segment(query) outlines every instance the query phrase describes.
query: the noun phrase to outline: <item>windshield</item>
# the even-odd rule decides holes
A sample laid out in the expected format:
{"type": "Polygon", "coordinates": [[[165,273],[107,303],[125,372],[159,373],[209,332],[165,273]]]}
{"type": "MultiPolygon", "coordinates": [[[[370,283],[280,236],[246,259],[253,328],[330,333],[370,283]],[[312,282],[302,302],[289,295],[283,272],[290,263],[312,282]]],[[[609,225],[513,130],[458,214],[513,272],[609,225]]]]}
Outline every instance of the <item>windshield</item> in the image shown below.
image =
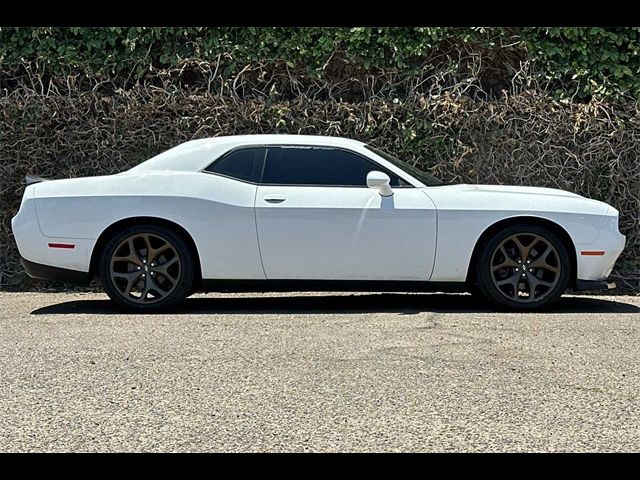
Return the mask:
{"type": "Polygon", "coordinates": [[[427,186],[437,186],[444,185],[444,182],[429,174],[409,164],[390,154],[369,145],[365,145],[365,148],[373,152],[414,177],[427,186]]]}

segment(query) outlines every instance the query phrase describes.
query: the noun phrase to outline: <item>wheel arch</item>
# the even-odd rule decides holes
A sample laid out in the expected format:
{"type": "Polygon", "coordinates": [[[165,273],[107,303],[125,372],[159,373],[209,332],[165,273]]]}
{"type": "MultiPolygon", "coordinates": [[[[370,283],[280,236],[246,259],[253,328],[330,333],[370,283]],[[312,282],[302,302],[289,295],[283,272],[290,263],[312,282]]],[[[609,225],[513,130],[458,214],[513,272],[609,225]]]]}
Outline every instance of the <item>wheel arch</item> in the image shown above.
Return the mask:
{"type": "Polygon", "coordinates": [[[100,258],[103,251],[113,234],[123,229],[133,226],[143,224],[147,224],[159,226],[169,229],[181,236],[185,240],[192,250],[195,263],[195,271],[196,277],[193,283],[200,285],[202,278],[202,272],[199,254],[196,244],[192,237],[184,227],[173,221],[158,217],[142,216],[136,216],[118,220],[104,229],[98,238],[92,252],[90,263],[89,274],[90,278],[95,278],[98,274],[100,258]]]}
{"type": "Polygon", "coordinates": [[[499,231],[510,226],[522,223],[528,223],[542,226],[549,229],[561,239],[568,251],[570,260],[570,278],[569,285],[575,289],[577,274],[577,255],[575,245],[568,232],[559,224],[547,218],[523,215],[503,219],[496,222],[485,229],[476,242],[467,269],[466,282],[467,284],[475,282],[475,265],[478,259],[480,252],[480,247],[486,240],[499,231]]]}

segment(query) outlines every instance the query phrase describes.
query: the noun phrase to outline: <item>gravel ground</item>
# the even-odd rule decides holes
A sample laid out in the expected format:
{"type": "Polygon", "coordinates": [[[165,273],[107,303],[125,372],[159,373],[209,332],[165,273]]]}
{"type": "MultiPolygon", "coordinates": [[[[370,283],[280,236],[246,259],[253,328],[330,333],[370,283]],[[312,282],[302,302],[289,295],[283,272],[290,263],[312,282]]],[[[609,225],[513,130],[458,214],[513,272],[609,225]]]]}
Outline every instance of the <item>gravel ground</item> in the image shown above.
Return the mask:
{"type": "Polygon", "coordinates": [[[0,293],[0,451],[640,451],[640,297],[566,297],[550,313],[497,313],[477,304],[469,295],[411,294],[326,294],[200,295],[188,300],[179,312],[153,315],[119,314],[101,294],[0,293]]]}

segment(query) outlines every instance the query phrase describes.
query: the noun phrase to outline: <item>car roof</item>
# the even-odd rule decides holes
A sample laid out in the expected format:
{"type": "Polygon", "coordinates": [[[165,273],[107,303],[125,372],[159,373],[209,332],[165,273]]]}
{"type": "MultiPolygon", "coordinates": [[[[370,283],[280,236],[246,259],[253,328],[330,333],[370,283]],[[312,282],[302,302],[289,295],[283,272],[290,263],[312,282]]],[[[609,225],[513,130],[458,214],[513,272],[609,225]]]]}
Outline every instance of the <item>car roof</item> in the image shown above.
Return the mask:
{"type": "Polygon", "coordinates": [[[299,145],[352,148],[363,146],[363,142],[351,139],[339,137],[309,135],[271,134],[256,134],[252,135],[245,135],[223,136],[191,140],[178,145],[128,170],[130,173],[154,170],[169,170],[192,171],[199,170],[218,156],[226,151],[240,146],[299,145]]]}
{"type": "Polygon", "coordinates": [[[362,145],[364,142],[342,137],[338,137],[315,135],[277,134],[251,134],[249,135],[239,135],[212,137],[206,139],[196,140],[196,142],[222,144],[226,144],[231,143],[241,145],[268,145],[279,144],[302,145],[307,145],[346,146],[362,145]]]}

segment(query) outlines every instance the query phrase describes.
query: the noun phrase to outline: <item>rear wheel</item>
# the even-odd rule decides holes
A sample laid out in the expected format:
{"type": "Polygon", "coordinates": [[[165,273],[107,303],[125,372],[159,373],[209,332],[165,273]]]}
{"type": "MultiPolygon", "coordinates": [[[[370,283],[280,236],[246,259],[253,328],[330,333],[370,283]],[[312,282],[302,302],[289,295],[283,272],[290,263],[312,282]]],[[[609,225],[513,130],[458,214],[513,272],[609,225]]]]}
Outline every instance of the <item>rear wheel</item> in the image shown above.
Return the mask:
{"type": "Polygon", "coordinates": [[[191,250],[185,239],[166,228],[154,225],[140,225],[122,230],[109,241],[104,250],[101,260],[101,275],[105,291],[114,302],[128,310],[144,312],[159,311],[176,306],[190,293],[194,279],[194,264],[191,250]]]}
{"type": "Polygon", "coordinates": [[[508,227],[492,236],[480,254],[476,267],[477,288],[488,299],[494,303],[516,309],[529,310],[547,306],[558,300],[569,284],[571,264],[566,246],[552,231],[542,226],[531,224],[520,224],[508,227]]]}

